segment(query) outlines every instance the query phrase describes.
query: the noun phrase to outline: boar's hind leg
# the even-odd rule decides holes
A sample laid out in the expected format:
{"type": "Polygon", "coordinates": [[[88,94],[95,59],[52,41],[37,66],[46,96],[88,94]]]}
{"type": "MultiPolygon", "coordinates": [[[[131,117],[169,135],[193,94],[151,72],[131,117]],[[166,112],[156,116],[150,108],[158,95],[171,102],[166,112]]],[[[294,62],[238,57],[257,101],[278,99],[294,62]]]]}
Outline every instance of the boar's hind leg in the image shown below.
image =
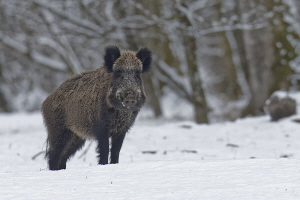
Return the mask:
{"type": "Polygon", "coordinates": [[[64,147],[59,164],[59,168],[62,169],[66,169],[66,163],[76,152],[77,151],[82,148],[85,142],[86,141],[82,139],[74,134],[73,135],[72,133],[71,138],[68,142],[64,147]]]}
{"type": "Polygon", "coordinates": [[[114,164],[119,162],[119,155],[123,142],[124,139],[126,134],[121,134],[121,135],[114,137],[112,137],[112,141],[111,154],[111,162],[109,163],[114,164]]]}
{"type": "Polygon", "coordinates": [[[61,161],[63,151],[66,145],[67,145],[71,138],[71,132],[67,130],[59,129],[56,126],[56,130],[50,131],[48,135],[48,145],[47,155],[49,167],[50,170],[58,170],[63,169],[65,168],[61,168],[60,163],[60,159],[61,161]]]}

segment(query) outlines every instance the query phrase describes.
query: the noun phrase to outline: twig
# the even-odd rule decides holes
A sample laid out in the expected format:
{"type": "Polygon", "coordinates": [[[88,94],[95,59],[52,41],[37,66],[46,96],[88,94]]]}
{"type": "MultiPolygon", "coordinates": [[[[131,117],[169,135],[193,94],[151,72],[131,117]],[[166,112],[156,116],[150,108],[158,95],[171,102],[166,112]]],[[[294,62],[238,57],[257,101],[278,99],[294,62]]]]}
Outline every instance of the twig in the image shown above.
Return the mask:
{"type": "Polygon", "coordinates": [[[93,142],[94,141],[91,141],[88,146],[78,158],[79,159],[83,157],[85,155],[86,155],[93,142]]]}
{"type": "Polygon", "coordinates": [[[34,160],[40,155],[46,153],[46,151],[42,151],[36,154],[32,157],[32,160],[34,160]]]}

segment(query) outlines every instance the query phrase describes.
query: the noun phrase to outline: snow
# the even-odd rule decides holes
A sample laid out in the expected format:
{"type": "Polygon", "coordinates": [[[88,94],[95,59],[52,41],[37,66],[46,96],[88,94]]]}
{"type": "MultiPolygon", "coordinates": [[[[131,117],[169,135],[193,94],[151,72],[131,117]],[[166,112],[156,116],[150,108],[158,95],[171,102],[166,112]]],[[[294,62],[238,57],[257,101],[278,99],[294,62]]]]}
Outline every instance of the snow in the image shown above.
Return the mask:
{"type": "Polygon", "coordinates": [[[32,199],[70,199],[74,200],[91,199],[215,199],[229,200],[236,199],[270,199],[274,200],[293,199],[300,199],[300,152],[299,143],[300,139],[299,126],[294,120],[299,119],[300,115],[296,115],[282,120],[276,123],[270,121],[269,116],[242,119],[232,122],[217,123],[209,125],[200,125],[187,121],[174,122],[139,119],[126,137],[120,156],[120,163],[116,165],[97,165],[94,141],[86,154],[82,153],[90,144],[89,140],[82,151],[78,152],[67,165],[67,169],[59,171],[49,171],[42,155],[36,155],[45,149],[46,133],[40,113],[18,113],[14,114],[0,114],[0,199],[32,199]]]}
{"type": "Polygon", "coordinates": [[[24,54],[28,53],[28,49],[25,45],[18,41],[12,39],[6,36],[3,36],[1,33],[0,36],[0,41],[1,41],[8,46],[24,54]]]}
{"type": "Polygon", "coordinates": [[[6,173],[3,178],[7,181],[1,183],[1,188],[7,188],[4,192],[2,199],[52,199],[85,199],[156,199],[269,199],[295,199],[300,196],[299,189],[299,177],[294,175],[299,172],[299,166],[300,162],[295,160],[238,160],[234,161],[210,161],[206,162],[192,161],[170,161],[144,162],[95,167],[73,169],[56,172],[22,172],[10,174],[6,173]]]}
{"type": "Polygon", "coordinates": [[[58,60],[53,59],[39,53],[40,52],[33,51],[31,54],[32,58],[37,62],[44,65],[48,66],[56,70],[60,71],[64,71],[66,70],[66,66],[65,63],[62,62],[58,60]]]}

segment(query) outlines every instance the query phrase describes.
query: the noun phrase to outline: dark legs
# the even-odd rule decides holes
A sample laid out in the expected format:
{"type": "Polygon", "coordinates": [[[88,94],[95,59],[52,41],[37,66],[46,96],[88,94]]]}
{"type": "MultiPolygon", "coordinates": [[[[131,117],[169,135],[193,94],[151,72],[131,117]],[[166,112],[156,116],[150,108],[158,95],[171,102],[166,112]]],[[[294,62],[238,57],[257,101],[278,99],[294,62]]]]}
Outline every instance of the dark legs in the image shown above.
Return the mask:
{"type": "MultiPolygon", "coordinates": [[[[48,160],[49,168],[51,170],[57,170],[66,169],[66,163],[69,158],[75,154],[77,150],[78,150],[84,145],[85,141],[77,136],[69,130],[58,131],[56,130],[55,134],[52,133],[48,135],[48,144],[46,156],[48,160]]],[[[108,131],[104,131],[100,129],[96,129],[93,131],[97,131],[98,134],[95,134],[97,138],[98,142],[97,151],[99,154],[99,161],[98,163],[103,165],[108,164],[109,152],[109,136],[108,131]]],[[[119,162],[119,154],[126,134],[122,134],[116,137],[112,137],[111,152],[111,162],[109,162],[113,164],[119,162]]]]}
{"type": "Polygon", "coordinates": [[[98,134],[96,134],[98,142],[97,151],[99,155],[98,156],[98,160],[99,158],[98,164],[103,164],[101,165],[108,164],[109,146],[109,136],[108,131],[98,128],[97,127],[94,131],[98,134]]]}
{"type": "Polygon", "coordinates": [[[68,159],[76,153],[76,151],[82,147],[85,141],[81,139],[70,131],[68,130],[63,130],[65,131],[58,132],[57,131],[55,135],[53,134],[49,134],[48,139],[48,147],[46,156],[48,160],[49,169],[51,170],[55,170],[66,169],[66,163],[68,159]]]}
{"type": "Polygon", "coordinates": [[[49,132],[48,135],[48,143],[46,157],[48,160],[49,169],[52,170],[59,170],[61,169],[59,165],[60,165],[60,160],[62,152],[64,148],[68,142],[71,138],[71,133],[68,131],[56,131],[54,130],[53,132],[49,132]]]}
{"type": "Polygon", "coordinates": [[[123,142],[124,139],[126,134],[122,134],[117,137],[113,137],[112,139],[111,156],[111,162],[109,163],[114,164],[119,162],[119,155],[123,142]]]}
{"type": "MultiPolygon", "coordinates": [[[[98,143],[97,150],[99,154],[98,159],[99,157],[99,161],[98,163],[103,165],[104,164],[108,164],[109,150],[109,137],[108,131],[105,131],[100,129],[96,129],[93,131],[97,131],[98,134],[96,134],[97,136],[98,143]]],[[[126,134],[122,134],[115,137],[113,135],[112,139],[111,150],[111,162],[109,162],[113,164],[119,162],[119,153],[121,149],[122,145],[124,139],[126,134]]]]}
{"type": "Polygon", "coordinates": [[[85,140],[83,140],[77,136],[76,135],[72,135],[72,137],[68,144],[65,147],[62,155],[60,160],[59,167],[61,169],[66,169],[66,163],[78,150],[82,148],[85,142],[85,140]]]}

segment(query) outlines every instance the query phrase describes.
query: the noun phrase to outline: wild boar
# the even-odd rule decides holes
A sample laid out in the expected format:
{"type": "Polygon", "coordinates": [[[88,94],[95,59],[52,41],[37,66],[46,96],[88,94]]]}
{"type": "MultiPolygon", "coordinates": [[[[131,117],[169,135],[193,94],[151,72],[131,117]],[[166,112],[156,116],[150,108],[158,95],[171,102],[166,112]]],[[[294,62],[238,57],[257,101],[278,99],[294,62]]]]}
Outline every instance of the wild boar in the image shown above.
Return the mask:
{"type": "Polygon", "coordinates": [[[97,148],[97,152],[99,156],[98,164],[108,164],[109,153],[110,151],[110,163],[119,163],[119,154],[126,134],[134,122],[141,108],[145,104],[146,98],[141,75],[149,71],[151,67],[152,57],[151,51],[147,48],[143,48],[136,52],[126,50],[122,51],[116,46],[109,46],[105,48],[104,62],[104,66],[94,70],[75,75],[67,80],[59,86],[59,88],[46,98],[42,105],[42,111],[44,122],[48,132],[46,156],[50,170],[55,170],[66,169],[66,163],[70,157],[74,155],[84,144],[87,139],[95,139],[98,143],[97,148]],[[111,138],[111,149],[109,143],[109,138],[111,138]]]}

